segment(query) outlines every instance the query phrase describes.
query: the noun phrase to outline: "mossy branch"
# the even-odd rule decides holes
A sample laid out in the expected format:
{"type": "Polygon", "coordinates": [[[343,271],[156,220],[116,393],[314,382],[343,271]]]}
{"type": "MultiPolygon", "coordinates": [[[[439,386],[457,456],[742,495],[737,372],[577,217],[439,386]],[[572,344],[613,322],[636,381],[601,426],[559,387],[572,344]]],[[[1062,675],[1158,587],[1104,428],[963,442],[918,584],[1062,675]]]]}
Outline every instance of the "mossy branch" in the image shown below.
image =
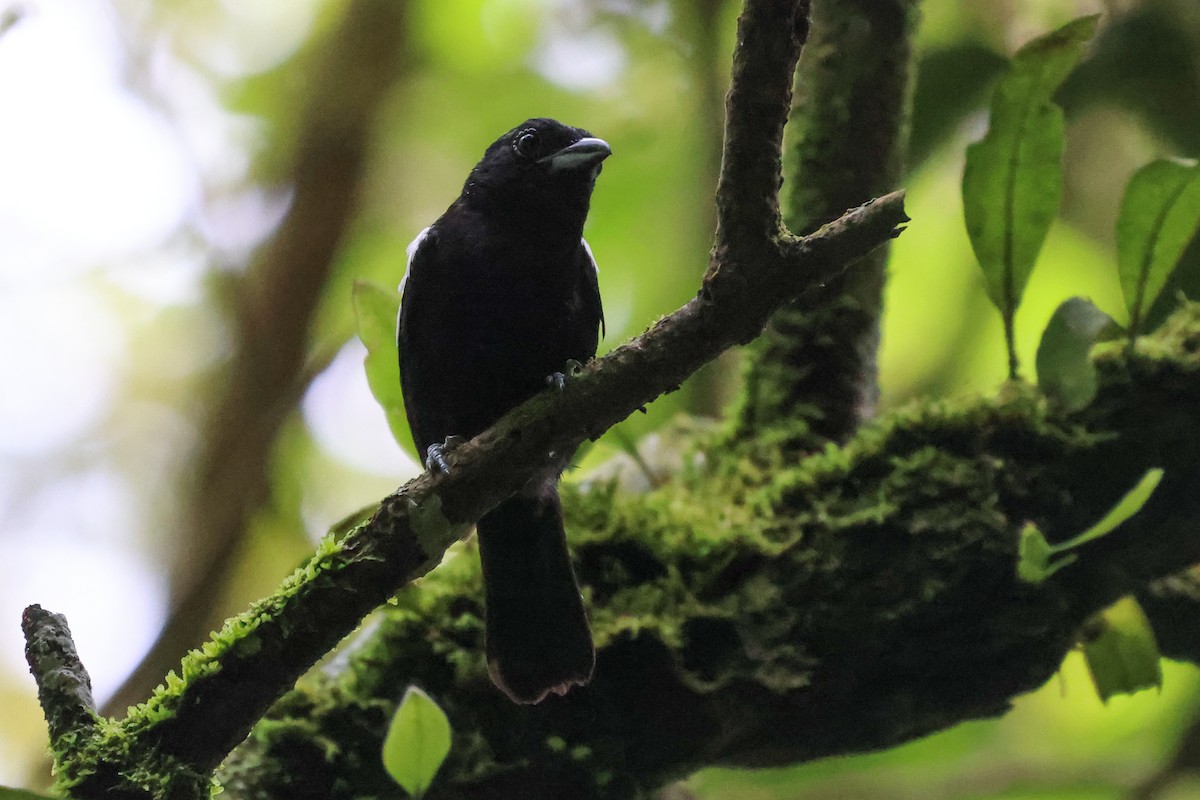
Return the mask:
{"type": "Polygon", "coordinates": [[[187,772],[190,781],[170,786],[173,798],[200,791],[197,776],[209,774],[296,679],[398,589],[429,571],[469,524],[521,486],[544,462],[548,452],[573,449],[667,391],[727,348],[752,339],[781,304],[810,285],[823,282],[895,235],[905,220],[902,195],[896,192],[852,211],[807,237],[793,238],[778,222],[779,145],[790,99],[790,78],[800,50],[806,4],[788,0],[748,0],[742,18],[729,98],[726,143],[720,184],[718,245],[699,296],[643,334],[589,366],[559,394],[535,397],[452,455],[452,475],[423,475],[384,500],[369,522],[338,541],[331,540],[275,594],[233,620],[208,645],[185,658],[181,673],[85,750],[58,749],[58,764],[73,763],[67,774],[88,776],[67,787],[77,796],[98,796],[114,789],[164,797],[167,773],[187,772]]]}
{"type": "MultiPolygon", "coordinates": [[[[1131,356],[1115,350],[1097,358],[1103,388],[1090,409],[1068,417],[1058,413],[1031,386],[1009,385],[998,399],[928,402],[884,418],[841,447],[795,461],[760,443],[698,449],[674,481],[648,494],[629,494],[601,484],[563,496],[577,565],[600,650],[593,684],[532,708],[514,706],[491,688],[483,661],[479,574],[473,553],[454,559],[397,599],[338,670],[324,671],[287,698],[220,777],[232,797],[298,796],[278,778],[303,771],[317,798],[390,791],[376,755],[390,711],[409,682],[423,686],[450,715],[456,744],[428,798],[635,798],[705,765],[781,765],[889,747],[967,720],[999,716],[1018,694],[1038,688],[1056,671],[1085,619],[1115,600],[1200,561],[1200,470],[1200,305],[1187,306],[1131,356]],[[1016,572],[1018,532],[1029,520],[1057,541],[1085,530],[1151,466],[1163,466],[1166,475],[1146,507],[1112,533],[1081,548],[1079,560],[1039,586],[1022,582],[1016,572]]],[[[1196,659],[1191,613],[1171,622],[1175,605],[1146,604],[1169,654],[1196,659]]],[[[1195,586],[1181,587],[1176,576],[1171,601],[1195,609],[1195,586]]]]}
{"type": "MultiPolygon", "coordinates": [[[[214,768],[267,709],[310,666],[399,588],[429,571],[469,524],[518,488],[544,463],[544,453],[575,448],[584,438],[595,437],[652,399],[678,386],[687,375],[762,324],[779,298],[765,282],[728,305],[703,297],[695,299],[639,337],[592,364],[559,395],[535,398],[453,453],[451,475],[422,475],[385,500],[370,522],[338,542],[327,542],[322,551],[277,594],[231,622],[216,640],[184,661],[183,685],[159,693],[131,719],[155,718],[140,734],[154,740],[160,750],[203,768],[214,768]]],[[[776,284],[775,292],[799,291],[803,275],[838,268],[893,235],[904,218],[899,194],[856,210],[794,246],[797,274],[776,284]]]]}

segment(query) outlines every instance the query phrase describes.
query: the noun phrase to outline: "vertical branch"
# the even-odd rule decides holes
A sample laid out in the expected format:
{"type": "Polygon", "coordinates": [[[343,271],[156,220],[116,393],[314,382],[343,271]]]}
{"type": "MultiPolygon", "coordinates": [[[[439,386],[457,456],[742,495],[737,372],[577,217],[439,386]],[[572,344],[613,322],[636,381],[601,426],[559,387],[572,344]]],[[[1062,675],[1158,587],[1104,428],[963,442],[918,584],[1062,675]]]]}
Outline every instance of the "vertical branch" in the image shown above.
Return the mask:
{"type": "Polygon", "coordinates": [[[726,98],[726,121],[722,165],[717,188],[717,216],[716,245],[705,283],[707,289],[720,281],[720,264],[732,244],[770,249],[783,232],[779,203],[781,175],[780,153],[787,114],[778,99],[791,97],[791,78],[807,33],[808,0],[748,0],[739,19],[730,88],[726,98]],[[791,19],[791,37],[771,36],[766,29],[781,19],[791,19]]]}
{"type": "MultiPolygon", "coordinates": [[[[895,187],[900,179],[910,95],[913,38],[918,18],[916,0],[813,0],[812,30],[796,75],[796,100],[789,123],[784,192],[787,225],[798,234],[809,233],[847,209],[895,187]]],[[[793,426],[787,438],[796,446],[807,449],[828,440],[843,441],[872,413],[877,399],[876,362],[887,251],[879,250],[820,290],[807,293],[777,314],[761,339],[752,346],[746,373],[746,389],[737,420],[739,437],[749,438],[783,422],[793,426]]]]}

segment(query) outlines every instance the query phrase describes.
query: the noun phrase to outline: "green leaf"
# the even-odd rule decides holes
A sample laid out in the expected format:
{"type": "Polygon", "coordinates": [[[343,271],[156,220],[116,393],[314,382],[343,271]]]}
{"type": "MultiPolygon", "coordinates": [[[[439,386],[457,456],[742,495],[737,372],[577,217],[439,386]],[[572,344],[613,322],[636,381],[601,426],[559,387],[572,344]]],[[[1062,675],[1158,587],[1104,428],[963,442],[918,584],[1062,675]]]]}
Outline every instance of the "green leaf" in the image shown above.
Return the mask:
{"type": "Polygon", "coordinates": [[[383,746],[382,754],[384,766],[391,777],[409,794],[420,797],[430,785],[449,751],[451,740],[451,729],[446,715],[430,697],[417,687],[410,685],[391,722],[383,746]]]}
{"type": "Polygon", "coordinates": [[[1125,494],[1103,518],[1084,532],[1070,539],[1052,545],[1040,530],[1032,522],[1027,522],[1020,532],[1018,544],[1017,576],[1022,581],[1034,584],[1042,583],[1057,571],[1077,560],[1078,556],[1070,551],[1086,543],[1106,535],[1135,514],[1142,508],[1156,489],[1164,474],[1162,469],[1156,468],[1147,471],[1135,486],[1125,494]],[[1061,554],[1066,554],[1059,558],[1053,557],[1061,554]]]}
{"type": "Polygon", "coordinates": [[[34,793],[22,790],[4,787],[0,787],[0,800],[54,800],[48,796],[34,793]]]}
{"type": "Polygon", "coordinates": [[[1200,166],[1159,159],[1143,167],[1132,177],[1125,191],[1116,227],[1119,277],[1130,314],[1129,336],[1136,335],[1147,313],[1169,278],[1200,225],[1200,166]]]}
{"type": "Polygon", "coordinates": [[[368,350],[364,362],[369,387],[373,395],[384,411],[391,431],[397,443],[420,463],[423,459],[418,456],[411,437],[401,391],[396,339],[396,321],[399,308],[399,294],[373,283],[360,280],[354,284],[353,300],[359,337],[368,350]]]}
{"type": "Polygon", "coordinates": [[[1162,674],[1159,651],[1153,630],[1140,605],[1132,596],[1126,596],[1091,619],[1084,627],[1083,653],[1097,693],[1104,702],[1116,694],[1130,694],[1146,688],[1162,688],[1162,674]]]}
{"type": "Polygon", "coordinates": [[[1077,555],[1071,554],[1055,561],[1051,560],[1057,549],[1049,543],[1042,532],[1032,523],[1026,523],[1020,534],[1018,549],[1017,576],[1021,581],[1039,585],[1060,569],[1077,560],[1077,555]]]}
{"type": "Polygon", "coordinates": [[[1061,109],[1051,101],[1053,94],[1080,58],[1085,43],[1093,35],[1099,16],[1083,17],[1025,45],[1014,57],[1010,69],[998,85],[992,99],[989,129],[984,138],[968,148],[962,186],[965,222],[973,249],[983,270],[988,295],[1004,317],[1012,377],[1017,377],[1012,330],[1013,318],[1049,228],[1057,214],[1062,190],[1062,157],[1065,125],[1061,109]]]}
{"type": "Polygon", "coordinates": [[[1061,304],[1051,318],[1041,338],[1036,357],[1038,384],[1044,394],[1070,413],[1086,407],[1094,397],[1097,389],[1097,371],[1089,356],[1092,346],[1098,341],[1114,337],[1120,329],[1112,319],[1087,299],[1074,297],[1061,304]]]}
{"type": "Polygon", "coordinates": [[[1019,535],[1017,571],[1018,578],[1028,583],[1038,584],[1043,582],[1050,574],[1049,565],[1053,550],[1042,532],[1032,523],[1026,523],[1019,535]]]}
{"type": "Polygon", "coordinates": [[[1101,520],[1079,535],[1054,546],[1055,552],[1064,552],[1106,535],[1140,511],[1152,495],[1162,479],[1164,472],[1161,468],[1154,468],[1147,471],[1135,486],[1126,493],[1101,520]]]}

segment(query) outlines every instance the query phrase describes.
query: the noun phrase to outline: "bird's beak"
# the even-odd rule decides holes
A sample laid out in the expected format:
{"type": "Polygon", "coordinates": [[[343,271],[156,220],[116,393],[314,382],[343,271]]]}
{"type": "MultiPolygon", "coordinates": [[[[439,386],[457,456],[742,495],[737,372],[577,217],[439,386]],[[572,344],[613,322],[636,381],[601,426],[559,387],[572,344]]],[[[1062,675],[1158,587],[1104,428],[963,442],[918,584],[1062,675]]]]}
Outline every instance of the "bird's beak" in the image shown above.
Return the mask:
{"type": "Polygon", "coordinates": [[[591,137],[585,137],[564,148],[541,159],[538,163],[548,164],[552,172],[589,168],[599,164],[612,153],[610,146],[602,139],[591,137]]]}

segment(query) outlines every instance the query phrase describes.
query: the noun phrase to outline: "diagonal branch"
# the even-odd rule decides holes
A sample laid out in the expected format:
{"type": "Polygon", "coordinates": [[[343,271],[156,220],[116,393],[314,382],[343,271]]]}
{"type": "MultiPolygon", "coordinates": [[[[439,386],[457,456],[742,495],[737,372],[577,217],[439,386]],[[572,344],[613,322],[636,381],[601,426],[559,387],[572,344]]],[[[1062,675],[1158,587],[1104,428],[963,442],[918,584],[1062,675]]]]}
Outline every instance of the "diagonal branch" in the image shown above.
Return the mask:
{"type": "MultiPolygon", "coordinates": [[[[266,710],[297,678],[399,588],[432,569],[465,527],[513,492],[544,464],[547,453],[573,448],[587,438],[593,438],[646,403],[677,387],[688,375],[732,345],[753,339],[779,305],[814,283],[819,283],[896,235],[905,220],[902,194],[894,193],[857,209],[802,240],[776,235],[780,137],[790,98],[790,76],[801,46],[803,3],[774,0],[748,0],[742,17],[728,110],[726,161],[722,171],[722,192],[737,193],[742,186],[754,190],[735,203],[719,200],[722,234],[701,294],[642,335],[593,363],[560,394],[535,397],[453,454],[451,476],[424,474],[384,500],[370,522],[339,541],[328,540],[310,563],[293,575],[279,592],[233,620],[205,648],[186,657],[179,680],[130,714],[117,734],[124,737],[122,747],[109,750],[130,763],[96,774],[108,776],[155,763],[202,772],[214,769],[266,710]],[[767,228],[750,217],[769,212],[767,228]],[[766,80],[771,69],[782,73],[766,80]]],[[[100,794],[106,787],[96,784],[81,788],[82,795],[100,794]]]]}
{"type": "Polygon", "coordinates": [[[450,475],[423,474],[386,499],[369,523],[338,542],[330,542],[274,596],[229,623],[216,642],[186,659],[183,672],[197,676],[175,692],[160,692],[142,712],[159,717],[165,709],[174,712],[148,730],[163,752],[203,768],[213,768],[245,735],[270,704],[368,614],[401,587],[431,570],[468,525],[519,488],[543,465],[546,453],[573,448],[588,437],[594,438],[647,403],[678,386],[685,377],[764,323],[774,308],[805,285],[802,276],[827,272],[861,256],[892,236],[904,219],[900,194],[894,194],[856,210],[805,240],[790,280],[730,305],[696,298],[642,335],[593,363],[560,394],[535,397],[452,454],[450,475]]]}

